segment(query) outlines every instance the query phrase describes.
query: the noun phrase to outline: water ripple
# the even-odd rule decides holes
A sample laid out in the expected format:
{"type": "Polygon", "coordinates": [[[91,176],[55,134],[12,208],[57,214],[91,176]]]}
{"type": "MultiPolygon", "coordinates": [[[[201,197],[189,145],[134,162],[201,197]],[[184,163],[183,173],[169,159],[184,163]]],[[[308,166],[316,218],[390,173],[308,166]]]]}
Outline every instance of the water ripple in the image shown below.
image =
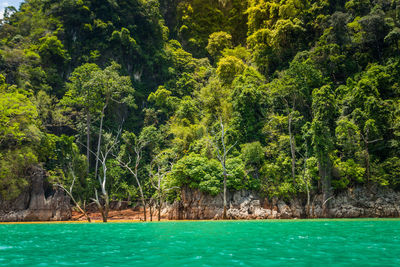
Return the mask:
{"type": "Polygon", "coordinates": [[[227,222],[181,222],[129,224],[59,224],[37,225],[0,225],[0,266],[15,266],[19,265],[34,266],[77,266],[81,265],[94,266],[220,266],[266,266],[295,265],[305,266],[314,265],[341,265],[400,266],[400,221],[370,220],[355,221],[303,221],[283,222],[253,221],[243,222],[239,221],[227,222]]]}

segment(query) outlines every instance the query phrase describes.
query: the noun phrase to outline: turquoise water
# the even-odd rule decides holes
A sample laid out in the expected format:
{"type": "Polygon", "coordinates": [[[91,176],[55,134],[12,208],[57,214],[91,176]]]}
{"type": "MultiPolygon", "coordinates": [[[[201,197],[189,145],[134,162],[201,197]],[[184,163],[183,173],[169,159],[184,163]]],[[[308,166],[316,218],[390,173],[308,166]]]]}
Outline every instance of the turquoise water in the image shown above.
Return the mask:
{"type": "Polygon", "coordinates": [[[314,221],[291,221],[241,221],[199,222],[125,223],[93,224],[48,224],[0,225],[0,266],[53,266],[60,265],[75,266],[79,265],[94,266],[279,266],[286,265],[319,266],[335,265],[350,266],[400,266],[400,220],[314,221]]]}

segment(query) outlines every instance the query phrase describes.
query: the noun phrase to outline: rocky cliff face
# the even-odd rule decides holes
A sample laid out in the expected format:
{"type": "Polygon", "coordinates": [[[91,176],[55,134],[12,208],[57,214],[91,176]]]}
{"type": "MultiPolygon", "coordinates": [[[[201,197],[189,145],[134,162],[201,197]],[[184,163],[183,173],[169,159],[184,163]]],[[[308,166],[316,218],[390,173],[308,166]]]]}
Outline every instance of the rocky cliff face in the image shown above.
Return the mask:
{"type": "MultiPolygon", "coordinates": [[[[310,207],[309,213],[311,218],[321,218],[325,217],[336,218],[384,217],[400,217],[400,193],[387,189],[380,188],[373,191],[362,188],[358,188],[340,193],[330,200],[328,214],[324,215],[322,207],[322,196],[318,195],[313,198],[313,203],[310,207]]],[[[257,193],[246,191],[238,191],[228,195],[229,208],[227,214],[230,219],[279,219],[306,218],[305,201],[295,199],[289,202],[285,202],[277,199],[270,200],[260,197],[257,193]]],[[[223,198],[222,194],[214,197],[189,188],[182,189],[182,196],[181,201],[177,201],[171,205],[167,206],[163,209],[163,215],[169,219],[180,220],[185,219],[189,220],[208,219],[221,219],[223,211],[223,198]]]]}
{"type": "Polygon", "coordinates": [[[17,221],[34,221],[67,220],[71,218],[70,199],[61,191],[50,191],[49,195],[46,198],[44,186],[45,172],[39,167],[34,167],[32,170],[30,185],[18,198],[11,201],[2,201],[0,195],[0,221],[4,222],[17,221]]]}

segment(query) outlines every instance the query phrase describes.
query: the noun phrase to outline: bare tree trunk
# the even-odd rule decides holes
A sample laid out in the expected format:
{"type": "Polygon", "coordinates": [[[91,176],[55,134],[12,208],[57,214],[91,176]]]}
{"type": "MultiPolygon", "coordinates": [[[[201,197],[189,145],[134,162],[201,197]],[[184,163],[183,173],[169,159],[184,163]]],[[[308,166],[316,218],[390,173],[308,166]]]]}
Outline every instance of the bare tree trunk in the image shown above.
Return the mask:
{"type": "Polygon", "coordinates": [[[87,136],[86,140],[87,152],[87,174],[89,174],[90,168],[90,115],[88,107],[87,109],[87,122],[86,120],[87,128],[87,136]]]}
{"type": "Polygon", "coordinates": [[[66,192],[71,199],[78,210],[85,216],[89,223],[90,221],[91,223],[91,219],[85,210],[80,207],[80,206],[73,196],[72,193],[65,189],[62,185],[57,185],[61,188],[66,192]]]}
{"type": "Polygon", "coordinates": [[[365,172],[367,180],[367,184],[369,187],[371,176],[370,157],[369,148],[369,144],[371,144],[382,140],[381,138],[373,140],[369,140],[369,129],[367,129],[366,132],[365,136],[361,134],[361,136],[364,142],[365,146],[365,158],[366,172],[365,172]]]}
{"type": "MultiPolygon", "coordinates": [[[[142,188],[142,187],[138,178],[138,169],[140,162],[141,158],[141,154],[142,150],[146,144],[147,143],[138,143],[140,144],[136,144],[134,149],[136,154],[135,168],[135,172],[133,173],[138,184],[141,196],[142,203],[144,210],[143,209],[144,215],[144,221],[148,221],[147,220],[146,201],[144,195],[142,188]]],[[[131,172],[132,174],[132,170],[126,165],[131,172]]]]}
{"type": "Polygon", "coordinates": [[[95,202],[97,205],[99,211],[100,211],[103,221],[103,222],[107,222],[107,217],[105,215],[103,207],[99,201],[95,202]]]}
{"type": "Polygon", "coordinates": [[[96,204],[100,213],[101,213],[103,221],[104,222],[106,223],[108,219],[109,207],[109,198],[107,192],[104,196],[103,194],[104,206],[104,208],[100,201],[98,197],[97,190],[95,190],[95,199],[92,199],[96,204]]]}
{"type": "Polygon", "coordinates": [[[81,213],[85,216],[88,222],[91,222],[91,219],[87,213],[87,212],[82,209],[79,204],[74,201],[75,206],[76,206],[81,213]]]}
{"type": "Polygon", "coordinates": [[[222,121],[221,122],[221,127],[222,131],[221,138],[223,149],[223,156],[221,161],[223,169],[224,182],[223,187],[223,200],[224,204],[223,211],[223,219],[227,219],[227,200],[226,195],[227,187],[226,189],[227,181],[226,162],[226,156],[227,154],[225,144],[225,130],[222,121]]]}
{"type": "Polygon", "coordinates": [[[141,185],[141,184],[138,178],[138,171],[137,166],[136,164],[135,171],[134,175],[138,185],[141,196],[141,199],[143,207],[144,221],[148,221],[147,220],[146,203],[143,191],[141,185]]]}
{"type": "Polygon", "coordinates": [[[96,204],[100,213],[101,213],[103,221],[104,222],[106,223],[108,219],[109,205],[109,201],[108,194],[103,195],[104,202],[104,208],[98,197],[98,194],[96,189],[95,191],[95,199],[92,199],[96,204]]]}
{"type": "Polygon", "coordinates": [[[134,176],[137,182],[141,196],[141,199],[144,210],[143,209],[144,217],[144,221],[148,220],[147,219],[146,204],[146,203],[144,195],[141,184],[138,178],[138,168],[137,170],[138,164],[138,160],[137,163],[135,167],[135,172],[133,172],[131,168],[129,166],[125,165],[132,174],[134,174],[134,176]]]}
{"type": "Polygon", "coordinates": [[[161,219],[161,195],[159,195],[158,200],[158,221],[162,220],[161,219]]]}
{"type": "Polygon", "coordinates": [[[151,222],[153,218],[152,209],[152,204],[150,201],[149,205],[150,219],[151,222]]]}
{"type": "Polygon", "coordinates": [[[308,182],[305,178],[305,175],[307,166],[306,166],[308,158],[307,153],[304,159],[304,163],[302,179],[306,186],[307,199],[306,208],[306,216],[309,217],[310,217],[310,191],[309,187],[308,182]]]}
{"type": "Polygon", "coordinates": [[[98,206],[102,216],[103,222],[106,223],[107,221],[107,216],[104,211],[103,207],[100,205],[98,206]]]}
{"type": "MultiPolygon", "coordinates": [[[[122,131],[122,124],[115,139],[112,143],[106,144],[104,153],[101,151],[102,159],[99,158],[100,154],[101,135],[104,116],[104,112],[107,105],[107,101],[103,108],[102,113],[100,127],[98,144],[98,148],[96,153],[96,175],[98,179],[100,185],[103,201],[104,199],[104,207],[100,201],[98,195],[97,190],[95,190],[95,199],[92,199],[97,205],[101,213],[103,218],[103,222],[107,222],[109,210],[109,197],[106,186],[107,180],[107,160],[109,153],[111,153],[115,146],[119,143],[118,139],[122,131]],[[101,179],[100,175],[97,175],[98,169],[98,164],[100,160],[103,170],[103,176],[101,179]]],[[[93,154],[95,154],[93,151],[89,150],[93,154]]]]}
{"type": "Polygon", "coordinates": [[[108,218],[109,210],[109,197],[107,193],[104,196],[105,200],[104,211],[103,222],[107,222],[108,218]]]}
{"type": "Polygon", "coordinates": [[[86,219],[87,217],[88,222],[91,222],[91,219],[89,215],[86,211],[87,210],[86,207],[86,200],[84,200],[83,207],[82,211],[83,210],[84,210],[87,216],[86,219]]]}
{"type": "Polygon", "coordinates": [[[104,208],[102,213],[103,217],[103,222],[107,222],[109,209],[109,198],[108,194],[106,190],[106,184],[107,172],[106,157],[102,160],[103,172],[103,179],[101,183],[100,182],[103,198],[105,203],[104,204],[104,208]]]}
{"type": "Polygon", "coordinates": [[[71,199],[80,212],[85,216],[89,223],[91,220],[89,216],[84,209],[82,209],[72,194],[76,179],[75,173],[74,172],[72,168],[70,170],[73,177],[73,180],[69,190],[66,189],[63,185],[59,184],[56,185],[68,194],[68,195],[71,199]]]}
{"type": "Polygon", "coordinates": [[[158,181],[158,189],[157,187],[158,191],[158,221],[160,221],[161,217],[161,177],[159,174],[158,181]]]}
{"type": "Polygon", "coordinates": [[[365,154],[366,166],[366,171],[367,181],[367,185],[369,185],[370,181],[370,158],[369,154],[368,139],[365,142],[365,150],[366,156],[365,154]]]}
{"type": "Polygon", "coordinates": [[[223,175],[224,179],[223,186],[223,215],[223,219],[227,219],[227,196],[226,198],[227,192],[227,177],[228,175],[226,169],[226,159],[229,152],[236,144],[238,142],[235,142],[235,144],[231,146],[227,149],[226,147],[225,140],[225,130],[224,125],[221,118],[220,124],[221,128],[221,139],[222,149],[220,152],[220,148],[215,144],[210,141],[211,143],[215,148],[217,152],[217,157],[220,162],[223,169],[223,175]]]}
{"type": "Polygon", "coordinates": [[[226,187],[227,181],[227,175],[225,167],[225,165],[223,166],[224,168],[224,174],[223,172],[224,179],[223,188],[224,186],[223,191],[223,198],[224,206],[223,215],[223,219],[227,219],[227,195],[226,197],[227,189],[227,185],[226,187]]]}
{"type": "Polygon", "coordinates": [[[107,106],[107,101],[103,107],[101,115],[100,123],[99,134],[97,146],[96,158],[95,173],[95,177],[97,177],[98,170],[98,166],[100,151],[101,144],[102,132],[103,122],[105,114],[105,110],[107,106]]]}
{"type": "Polygon", "coordinates": [[[146,210],[147,208],[145,200],[143,199],[142,201],[144,209],[144,221],[147,221],[147,211],[146,210]]]}
{"type": "Polygon", "coordinates": [[[138,175],[138,171],[136,166],[135,171],[134,177],[135,175],[135,177],[140,191],[142,204],[143,206],[144,221],[148,220],[147,219],[146,204],[146,203],[143,191],[139,180],[137,176],[138,175]]]}
{"type": "Polygon", "coordinates": [[[310,217],[310,191],[308,185],[306,186],[307,194],[307,200],[306,209],[306,213],[307,217],[310,217]]]}
{"type": "Polygon", "coordinates": [[[331,198],[331,190],[330,163],[328,158],[326,163],[325,161],[323,164],[319,164],[320,166],[320,174],[322,182],[322,190],[323,200],[322,207],[324,216],[327,216],[329,203],[328,202],[331,198]]]}
{"type": "MultiPolygon", "coordinates": [[[[157,159],[162,155],[166,153],[164,152],[163,152],[158,155],[151,161],[149,171],[150,177],[150,181],[152,185],[156,190],[157,194],[157,198],[152,199],[155,206],[155,212],[158,213],[157,218],[158,221],[162,220],[161,219],[161,212],[162,202],[163,192],[163,188],[161,184],[164,177],[169,173],[168,169],[163,169],[159,164],[161,163],[157,163],[157,159]],[[153,174],[153,169],[154,163],[157,167],[157,172],[153,174]],[[157,178],[157,184],[154,184],[153,178],[157,178]]],[[[168,162],[170,167],[171,171],[174,163],[168,162]]],[[[168,188],[170,189],[166,189],[167,191],[173,188],[168,188]]]]}
{"type": "Polygon", "coordinates": [[[292,174],[293,184],[296,185],[295,176],[295,167],[296,163],[295,152],[295,144],[294,137],[292,133],[292,118],[290,113],[289,116],[289,126],[288,126],[290,142],[291,154],[292,161],[291,164],[292,170],[291,168],[292,174]]]}
{"type": "Polygon", "coordinates": [[[136,163],[135,170],[134,170],[125,163],[120,160],[117,158],[116,158],[121,166],[125,168],[134,176],[136,181],[139,188],[139,190],[143,207],[144,209],[143,214],[144,212],[144,221],[148,220],[147,219],[146,207],[146,203],[144,195],[141,184],[138,178],[138,168],[137,170],[138,164],[138,160],[136,163]]]}

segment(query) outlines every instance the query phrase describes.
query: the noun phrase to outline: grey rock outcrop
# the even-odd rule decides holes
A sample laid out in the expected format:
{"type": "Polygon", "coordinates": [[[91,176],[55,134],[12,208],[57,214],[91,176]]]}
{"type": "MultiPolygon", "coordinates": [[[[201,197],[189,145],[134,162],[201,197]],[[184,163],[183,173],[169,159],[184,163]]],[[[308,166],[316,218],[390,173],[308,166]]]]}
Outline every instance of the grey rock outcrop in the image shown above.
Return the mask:
{"type": "Polygon", "coordinates": [[[34,221],[47,221],[54,220],[52,221],[69,220],[71,217],[70,199],[62,191],[56,190],[51,190],[50,194],[46,197],[44,188],[45,186],[45,172],[39,167],[33,167],[31,172],[30,181],[30,186],[21,193],[18,198],[11,201],[2,200],[0,195],[0,221],[5,222],[34,221]]]}
{"type": "Polygon", "coordinates": [[[337,196],[332,200],[330,212],[330,217],[341,218],[373,217],[400,217],[400,193],[384,188],[376,188],[373,190],[369,190],[362,188],[356,188],[356,189],[343,192],[337,196]]]}
{"type": "MultiPolygon", "coordinates": [[[[314,196],[314,200],[310,208],[310,218],[349,218],[372,217],[400,217],[400,193],[386,188],[377,188],[373,190],[359,187],[339,193],[330,200],[329,205],[328,214],[323,214],[322,203],[322,195],[314,196]]],[[[306,218],[305,200],[298,199],[294,199],[289,202],[277,199],[270,200],[260,197],[257,193],[244,190],[235,192],[229,192],[227,197],[228,203],[227,215],[229,219],[281,219],[306,218]]],[[[221,219],[223,212],[223,198],[222,194],[213,197],[198,190],[188,188],[184,188],[181,193],[181,200],[169,205],[164,206],[163,215],[170,219],[178,220],[221,219]]]]}
{"type": "MultiPolygon", "coordinates": [[[[203,193],[196,189],[184,188],[181,193],[181,200],[177,201],[170,205],[166,205],[161,214],[171,220],[190,220],[213,219],[222,219],[223,209],[223,195],[221,194],[213,196],[203,193]]],[[[267,207],[264,207],[264,200],[259,196],[256,193],[244,190],[240,190],[242,191],[230,192],[227,195],[229,206],[227,213],[228,219],[257,219],[278,218],[278,212],[267,207]]]]}

